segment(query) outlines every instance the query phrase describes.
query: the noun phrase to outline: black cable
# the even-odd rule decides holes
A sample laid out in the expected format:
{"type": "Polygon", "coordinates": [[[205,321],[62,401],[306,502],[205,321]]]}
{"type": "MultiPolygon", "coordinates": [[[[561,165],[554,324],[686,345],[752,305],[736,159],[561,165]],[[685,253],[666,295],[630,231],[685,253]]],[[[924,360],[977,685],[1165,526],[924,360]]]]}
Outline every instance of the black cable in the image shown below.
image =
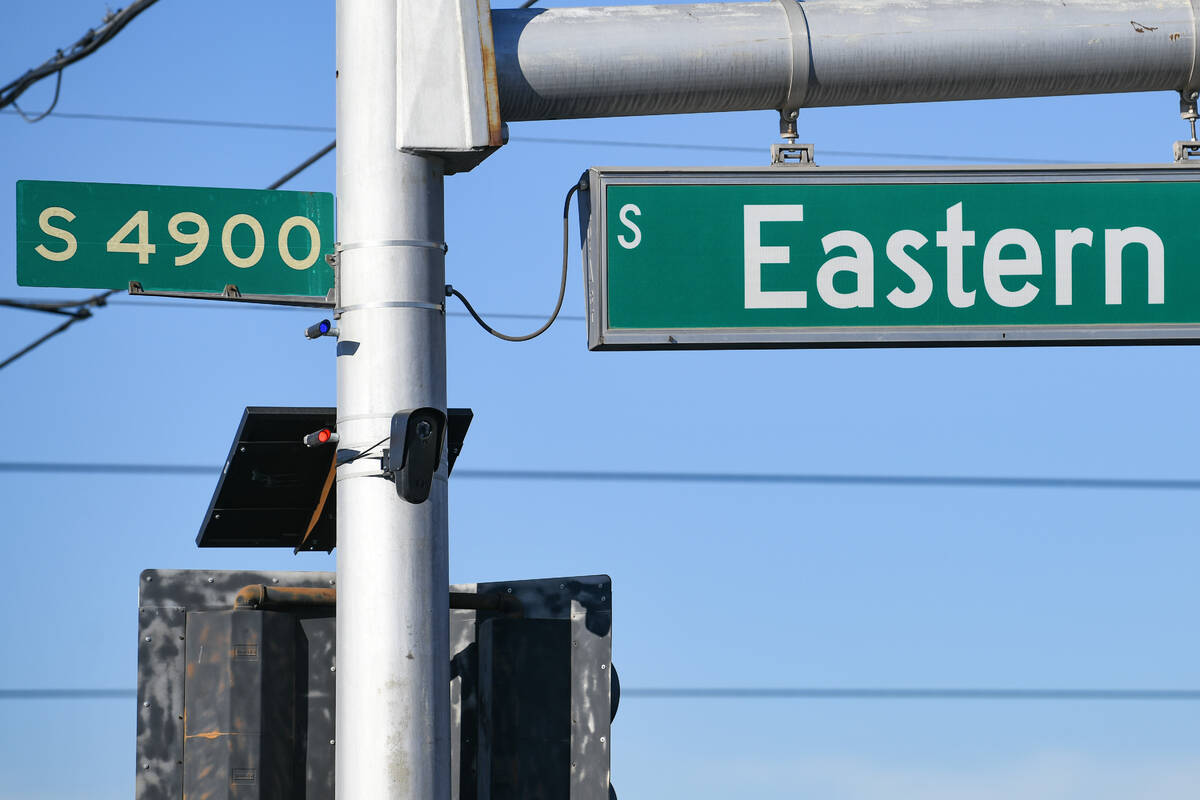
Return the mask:
{"type": "Polygon", "coordinates": [[[158,0],[135,0],[127,8],[106,14],[99,29],[90,29],[78,40],[65,51],[59,49],[55,56],[37,67],[28,70],[21,76],[0,88],[0,109],[13,104],[28,88],[49,75],[60,73],[66,67],[86,57],[110,40],[131,21],[158,0]]]}
{"type": "Polygon", "coordinates": [[[337,462],[339,466],[351,463],[365,457],[382,444],[390,439],[390,434],[371,446],[351,457],[337,462]]]}
{"type": "Polygon", "coordinates": [[[568,275],[569,235],[569,216],[570,202],[573,196],[581,188],[581,183],[576,183],[567,191],[563,211],[563,234],[562,265],[560,287],[556,305],[548,320],[538,329],[526,335],[514,336],[501,333],[495,330],[484,321],[475,310],[465,296],[451,286],[446,287],[447,296],[452,295],[460,300],[477,323],[492,335],[505,341],[516,342],[528,341],[540,335],[550,328],[558,316],[564,301],[568,275]]]}
{"type": "MultiPolygon", "coordinates": [[[[992,489],[1061,489],[1157,491],[1200,491],[1200,479],[1145,479],[1046,477],[861,475],[845,474],[727,473],[494,469],[474,469],[459,467],[454,474],[456,478],[498,480],[595,482],[793,485],[895,486],[992,489]]],[[[0,461],[0,473],[138,474],[143,475],[214,475],[220,473],[220,467],[197,465],[138,463],[0,461]]],[[[390,437],[386,437],[353,458],[365,456],[390,437]]]]}
{"type": "Polygon", "coordinates": [[[517,8],[522,9],[528,8],[535,4],[539,0],[526,0],[517,8]]]}
{"type": "Polygon", "coordinates": [[[336,145],[336,140],[334,140],[293,169],[266,187],[266,189],[271,190],[277,189],[286,183],[335,149],[336,145]]]}
{"type": "Polygon", "coordinates": [[[50,105],[46,110],[35,116],[31,117],[24,112],[17,103],[15,99],[12,102],[12,106],[21,117],[28,123],[36,123],[46,118],[52,112],[53,112],[59,101],[61,91],[63,70],[59,69],[57,73],[57,77],[54,96],[50,105]]]}
{"type": "Polygon", "coordinates": [[[69,318],[59,326],[0,363],[0,369],[2,369],[55,336],[63,332],[77,322],[91,317],[90,308],[106,305],[107,298],[118,290],[108,290],[85,300],[72,303],[50,304],[24,304],[19,301],[5,301],[2,305],[61,314],[68,314],[69,318]],[[70,312],[63,310],[74,307],[76,311],[70,312]]]}

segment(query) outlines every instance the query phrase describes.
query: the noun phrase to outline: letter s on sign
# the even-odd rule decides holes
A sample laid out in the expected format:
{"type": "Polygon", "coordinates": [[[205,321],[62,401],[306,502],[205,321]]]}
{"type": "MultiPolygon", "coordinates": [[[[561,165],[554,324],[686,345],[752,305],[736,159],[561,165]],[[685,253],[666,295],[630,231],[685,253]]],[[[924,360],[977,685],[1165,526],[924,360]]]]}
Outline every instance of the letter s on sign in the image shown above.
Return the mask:
{"type": "Polygon", "coordinates": [[[66,244],[62,251],[52,251],[43,244],[39,244],[35,249],[38,254],[47,260],[56,261],[67,261],[77,252],[77,238],[67,230],[50,225],[50,219],[57,217],[69,222],[75,220],[75,214],[63,207],[48,207],[42,211],[39,217],[39,225],[43,233],[61,239],[66,244]]]}
{"type": "Polygon", "coordinates": [[[626,204],[620,209],[619,218],[622,224],[629,228],[633,235],[632,238],[626,238],[625,234],[618,234],[617,239],[619,244],[626,249],[632,249],[637,247],[640,243],[642,236],[640,229],[636,224],[628,218],[630,214],[640,216],[642,212],[639,207],[633,204],[626,204]]]}

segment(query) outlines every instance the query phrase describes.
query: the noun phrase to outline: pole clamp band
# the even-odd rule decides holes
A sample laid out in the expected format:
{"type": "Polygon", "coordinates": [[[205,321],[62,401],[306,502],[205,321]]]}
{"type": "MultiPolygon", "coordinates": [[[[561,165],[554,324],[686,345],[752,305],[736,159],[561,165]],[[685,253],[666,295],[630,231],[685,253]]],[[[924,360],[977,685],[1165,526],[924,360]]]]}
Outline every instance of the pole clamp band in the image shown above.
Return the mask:
{"type": "Polygon", "coordinates": [[[446,242],[410,239],[391,239],[387,240],[372,240],[344,243],[338,242],[333,245],[336,253],[354,249],[369,248],[400,247],[413,247],[439,250],[444,254],[448,252],[448,246],[446,242]]]}
{"type": "Polygon", "coordinates": [[[787,19],[792,48],[792,59],[788,90],[780,109],[784,113],[798,111],[802,106],[807,94],[810,76],[811,62],[810,32],[806,16],[801,3],[796,0],[775,0],[781,5],[787,19]]]}

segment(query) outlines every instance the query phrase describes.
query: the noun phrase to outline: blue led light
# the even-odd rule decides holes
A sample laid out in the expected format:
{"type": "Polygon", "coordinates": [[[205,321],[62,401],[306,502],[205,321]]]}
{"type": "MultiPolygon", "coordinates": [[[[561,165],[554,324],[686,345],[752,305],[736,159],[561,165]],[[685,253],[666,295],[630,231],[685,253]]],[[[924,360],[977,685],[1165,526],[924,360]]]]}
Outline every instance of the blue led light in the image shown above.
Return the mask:
{"type": "Polygon", "coordinates": [[[319,325],[319,329],[322,334],[328,333],[331,329],[331,325],[330,321],[326,320],[322,320],[319,325]]]}

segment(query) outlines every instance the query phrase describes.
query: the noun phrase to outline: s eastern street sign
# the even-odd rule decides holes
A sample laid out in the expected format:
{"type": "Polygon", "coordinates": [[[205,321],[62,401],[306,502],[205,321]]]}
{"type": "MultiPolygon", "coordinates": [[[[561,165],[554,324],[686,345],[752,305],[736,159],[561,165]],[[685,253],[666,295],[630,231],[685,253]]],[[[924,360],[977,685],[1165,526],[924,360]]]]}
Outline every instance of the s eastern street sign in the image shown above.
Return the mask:
{"type": "Polygon", "coordinates": [[[324,305],[334,284],[334,273],[324,257],[334,249],[333,196],[327,193],[37,181],[17,182],[17,283],[26,286],[126,289],[148,293],[183,293],[324,305]]]}
{"type": "Polygon", "coordinates": [[[627,349],[1169,343],[1200,341],[1200,169],[1183,165],[978,169],[889,168],[591,169],[581,203],[590,349],[627,349]]]}

